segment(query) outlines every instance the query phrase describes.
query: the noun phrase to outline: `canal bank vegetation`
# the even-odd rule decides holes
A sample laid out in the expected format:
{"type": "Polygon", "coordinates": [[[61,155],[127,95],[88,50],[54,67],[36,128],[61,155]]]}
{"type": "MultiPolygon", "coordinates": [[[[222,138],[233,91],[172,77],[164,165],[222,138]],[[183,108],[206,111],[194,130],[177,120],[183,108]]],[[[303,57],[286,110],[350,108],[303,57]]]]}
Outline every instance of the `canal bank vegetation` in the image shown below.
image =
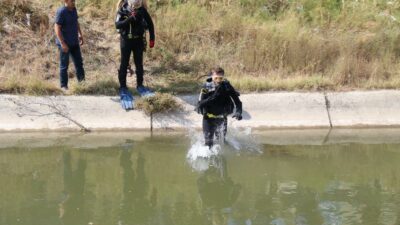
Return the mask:
{"type": "MultiPolygon", "coordinates": [[[[194,93],[209,69],[215,65],[220,65],[226,69],[228,79],[242,92],[277,90],[313,90],[394,89],[400,88],[400,25],[400,5],[399,1],[371,0],[360,1],[352,0],[208,0],[148,0],[149,10],[154,20],[156,28],[156,48],[147,50],[145,60],[146,77],[145,84],[159,91],[174,93],[194,93]]],[[[58,94],[58,51],[54,43],[53,22],[55,10],[61,3],[57,0],[2,0],[0,4],[0,64],[0,92],[5,93],[40,94],[58,94]]],[[[72,94],[104,94],[115,95],[117,86],[117,71],[119,59],[119,39],[113,24],[115,13],[116,0],[78,0],[80,22],[84,32],[85,44],[82,49],[87,77],[86,84],[72,88],[72,94]]],[[[135,76],[127,78],[129,85],[135,87],[135,76]]],[[[75,83],[73,67],[70,74],[71,83],[75,83]]]]}
{"type": "Polygon", "coordinates": [[[182,105],[178,103],[174,97],[170,94],[164,93],[157,93],[153,96],[144,98],[140,98],[136,101],[136,105],[137,109],[142,110],[146,115],[151,116],[158,113],[165,113],[173,111],[177,111],[182,110],[182,105]]]}

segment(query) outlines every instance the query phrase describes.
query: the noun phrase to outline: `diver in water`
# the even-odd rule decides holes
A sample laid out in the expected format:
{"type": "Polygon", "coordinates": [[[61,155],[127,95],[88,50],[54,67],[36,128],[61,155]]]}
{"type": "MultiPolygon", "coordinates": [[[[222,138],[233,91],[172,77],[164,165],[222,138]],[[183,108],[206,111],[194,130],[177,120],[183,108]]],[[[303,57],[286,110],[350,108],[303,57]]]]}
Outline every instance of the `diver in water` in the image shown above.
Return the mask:
{"type": "Polygon", "coordinates": [[[201,90],[198,103],[196,109],[198,113],[203,115],[203,131],[205,139],[205,144],[211,148],[214,143],[214,135],[216,136],[217,140],[224,139],[227,132],[227,116],[233,113],[235,108],[237,109],[232,117],[241,120],[242,118],[242,103],[239,98],[239,94],[229,82],[224,77],[224,71],[221,67],[217,67],[211,70],[211,75],[203,86],[201,90]]]}

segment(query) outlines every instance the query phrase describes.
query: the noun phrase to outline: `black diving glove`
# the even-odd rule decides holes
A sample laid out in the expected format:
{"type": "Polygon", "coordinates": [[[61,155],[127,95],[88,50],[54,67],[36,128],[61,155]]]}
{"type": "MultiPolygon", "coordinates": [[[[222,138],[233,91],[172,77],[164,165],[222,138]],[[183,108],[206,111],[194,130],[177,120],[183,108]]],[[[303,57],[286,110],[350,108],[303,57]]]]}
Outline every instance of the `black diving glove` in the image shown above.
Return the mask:
{"type": "Polygon", "coordinates": [[[242,120],[242,116],[241,113],[237,112],[233,115],[233,118],[235,118],[239,121],[242,120]]]}
{"type": "Polygon", "coordinates": [[[202,107],[198,104],[197,104],[194,110],[195,111],[199,114],[203,114],[202,111],[202,107]]]}

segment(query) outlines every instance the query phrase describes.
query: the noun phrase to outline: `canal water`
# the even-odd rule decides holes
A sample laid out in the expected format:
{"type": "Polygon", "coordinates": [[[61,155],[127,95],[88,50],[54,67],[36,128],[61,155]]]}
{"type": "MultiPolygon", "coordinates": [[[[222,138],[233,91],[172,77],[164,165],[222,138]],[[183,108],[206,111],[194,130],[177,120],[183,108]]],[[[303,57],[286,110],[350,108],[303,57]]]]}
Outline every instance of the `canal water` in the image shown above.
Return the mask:
{"type": "MultiPolygon", "coordinates": [[[[272,136],[261,132],[253,133],[249,130],[236,132],[236,136],[228,137],[229,143],[210,150],[202,147],[200,134],[172,133],[160,133],[151,135],[147,133],[104,133],[84,135],[76,134],[0,134],[0,225],[150,225],[293,225],[334,225],[357,224],[368,225],[387,224],[400,225],[400,141],[394,136],[387,138],[384,134],[382,141],[370,132],[364,139],[356,132],[337,135],[335,140],[330,139],[326,132],[318,131],[311,134],[301,131],[279,132],[272,136]]],[[[377,137],[383,134],[376,130],[377,137]]]]}

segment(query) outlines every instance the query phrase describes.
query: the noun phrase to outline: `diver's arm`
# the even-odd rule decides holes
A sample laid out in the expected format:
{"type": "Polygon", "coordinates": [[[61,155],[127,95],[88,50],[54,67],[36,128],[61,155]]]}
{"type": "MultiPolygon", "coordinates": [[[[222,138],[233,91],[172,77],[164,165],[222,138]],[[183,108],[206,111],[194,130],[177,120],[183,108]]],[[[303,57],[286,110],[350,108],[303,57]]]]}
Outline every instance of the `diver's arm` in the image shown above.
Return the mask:
{"type": "Polygon", "coordinates": [[[133,17],[132,16],[127,18],[123,20],[122,21],[122,17],[120,13],[118,13],[116,17],[116,19],[115,23],[116,29],[119,29],[127,27],[133,19],[133,17]]]}
{"type": "Polygon", "coordinates": [[[198,101],[198,107],[202,107],[206,106],[209,101],[210,98],[206,95],[208,95],[208,91],[204,86],[201,90],[198,101]]]}
{"type": "Polygon", "coordinates": [[[143,10],[144,14],[144,18],[148,26],[150,36],[150,40],[153,41],[155,40],[155,34],[154,25],[151,17],[146,9],[143,10]]]}
{"type": "Polygon", "coordinates": [[[242,114],[242,102],[240,101],[238,93],[236,91],[232,85],[229,84],[231,83],[227,83],[227,84],[229,87],[229,96],[231,97],[235,104],[236,108],[236,113],[242,114]]]}
{"type": "Polygon", "coordinates": [[[203,88],[202,88],[199,95],[198,101],[196,106],[195,111],[196,111],[198,112],[196,113],[203,114],[203,109],[205,105],[204,104],[205,96],[207,92],[207,89],[203,88]]]}

